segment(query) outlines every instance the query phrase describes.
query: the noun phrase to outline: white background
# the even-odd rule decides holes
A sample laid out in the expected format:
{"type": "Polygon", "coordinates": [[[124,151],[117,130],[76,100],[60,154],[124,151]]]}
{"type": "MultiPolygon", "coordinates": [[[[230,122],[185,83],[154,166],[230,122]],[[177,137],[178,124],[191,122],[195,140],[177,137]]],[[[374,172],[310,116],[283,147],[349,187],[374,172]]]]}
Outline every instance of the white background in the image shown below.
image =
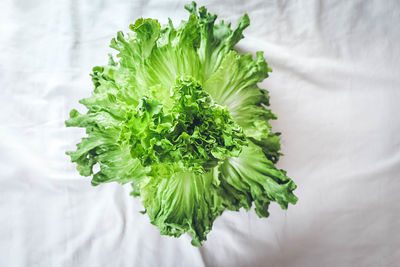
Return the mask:
{"type": "Polygon", "coordinates": [[[118,30],[128,31],[128,25],[140,17],[158,18],[164,24],[170,16],[175,24],[189,15],[182,7],[187,1],[86,1],[68,0],[59,1],[1,0],[0,8],[0,266],[227,266],[400,266],[400,1],[200,1],[199,5],[205,5],[222,19],[235,22],[245,11],[250,15],[251,25],[245,32],[246,38],[237,45],[238,51],[255,54],[258,50],[265,51],[265,57],[274,71],[261,85],[270,91],[272,109],[280,118],[273,122],[274,130],[282,132],[282,157],[279,164],[297,184],[298,204],[283,212],[276,204],[271,205],[271,217],[260,220],[253,212],[226,212],[216,220],[213,228],[202,248],[193,248],[187,235],[178,239],[160,236],[157,228],[150,224],[147,216],[138,212],[143,209],[139,200],[128,196],[131,187],[112,183],[92,188],[89,178],[80,177],[64,151],[73,149],[84,133],[83,129],[65,128],[64,123],[70,109],[85,110],[78,103],[79,99],[89,96],[93,88],[89,74],[93,66],[107,63],[108,44],[118,30]]]}

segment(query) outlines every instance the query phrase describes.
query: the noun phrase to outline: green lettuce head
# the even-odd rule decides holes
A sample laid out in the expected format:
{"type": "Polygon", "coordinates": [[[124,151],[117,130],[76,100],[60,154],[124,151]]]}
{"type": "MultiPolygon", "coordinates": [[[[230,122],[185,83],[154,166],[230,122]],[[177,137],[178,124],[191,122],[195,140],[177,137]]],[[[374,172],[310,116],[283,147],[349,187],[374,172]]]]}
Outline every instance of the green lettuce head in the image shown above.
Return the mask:
{"type": "Polygon", "coordinates": [[[281,154],[278,134],[271,131],[269,120],[278,118],[267,107],[269,103],[268,93],[257,86],[271,71],[263,57],[263,52],[257,52],[255,59],[250,54],[242,55],[233,50],[233,46],[243,37],[242,32],[249,24],[248,15],[241,17],[236,28],[231,30],[230,24],[222,21],[215,25],[216,15],[211,15],[203,6],[197,10],[195,2],[184,7],[190,12],[190,17],[175,29],[170,19],[168,24],[161,27],[157,20],[140,18],[129,28],[133,31],[125,35],[121,31],[111,42],[111,47],[118,51],[116,60],[110,55],[109,65],[93,67],[92,79],[95,87],[91,97],[79,101],[88,108],[87,114],[81,114],[76,110],[72,110],[65,126],[85,127],[87,135],[77,146],[76,151],[67,152],[82,176],[92,176],[92,185],[115,181],[121,183],[131,183],[133,189],[132,196],[139,196],[152,223],[160,229],[161,234],[178,237],[187,231],[192,237],[192,244],[198,246],[204,241],[215,219],[225,210],[250,209],[253,203],[258,217],[268,217],[268,207],[271,201],[275,201],[285,210],[289,203],[296,204],[297,198],[292,193],[296,186],[286,173],[275,166],[281,154]],[[99,164],[99,172],[93,173],[94,164],[99,164]]]}

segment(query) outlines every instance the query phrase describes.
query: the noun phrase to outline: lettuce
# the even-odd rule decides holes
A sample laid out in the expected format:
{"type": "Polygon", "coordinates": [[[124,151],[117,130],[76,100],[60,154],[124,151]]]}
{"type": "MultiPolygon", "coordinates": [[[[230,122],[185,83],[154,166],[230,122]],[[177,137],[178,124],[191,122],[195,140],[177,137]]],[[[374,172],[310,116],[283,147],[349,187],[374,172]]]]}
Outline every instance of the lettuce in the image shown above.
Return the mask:
{"type": "Polygon", "coordinates": [[[129,28],[133,31],[124,35],[121,31],[111,42],[111,47],[118,51],[115,59],[111,54],[108,65],[94,67],[92,76],[94,91],[90,97],[79,101],[88,109],[86,115],[72,109],[65,126],[84,127],[87,134],[77,146],[76,150],[67,152],[82,176],[92,176],[92,184],[97,185],[108,182],[131,183],[133,190],[131,195],[140,197],[151,222],[160,229],[161,234],[178,237],[186,232],[191,233],[193,245],[200,246],[210,231],[214,220],[225,210],[250,209],[254,203],[255,211],[259,217],[267,217],[270,202],[275,201],[285,210],[289,203],[295,204],[298,198],[291,192],[297,187],[286,173],[275,166],[281,154],[278,133],[272,132],[269,120],[278,118],[268,109],[270,96],[256,85],[266,78],[271,70],[259,51],[254,59],[250,54],[242,55],[233,50],[233,46],[243,37],[242,32],[250,24],[247,14],[240,18],[236,29],[231,29],[230,24],[222,21],[215,25],[216,15],[209,14],[203,6],[197,10],[195,2],[184,7],[190,12],[190,17],[175,28],[170,19],[168,24],[161,27],[157,20],[140,18],[129,28]],[[95,174],[93,168],[97,163],[100,168],[95,174]]]}

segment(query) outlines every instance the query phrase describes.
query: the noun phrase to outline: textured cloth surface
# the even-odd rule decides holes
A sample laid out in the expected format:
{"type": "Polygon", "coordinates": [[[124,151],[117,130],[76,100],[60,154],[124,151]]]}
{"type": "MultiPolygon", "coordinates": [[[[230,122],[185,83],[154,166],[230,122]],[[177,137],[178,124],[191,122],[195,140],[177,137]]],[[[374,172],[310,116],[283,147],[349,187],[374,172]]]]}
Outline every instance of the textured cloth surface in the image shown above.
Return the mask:
{"type": "Polygon", "coordinates": [[[77,101],[89,95],[93,88],[89,74],[93,66],[107,63],[108,43],[118,30],[128,31],[128,25],[140,17],[158,18],[163,25],[170,16],[176,25],[189,14],[182,8],[186,1],[86,1],[52,1],[6,0],[0,2],[0,78],[1,84],[0,111],[0,266],[296,266],[398,266],[400,259],[400,99],[400,1],[227,1],[201,1],[198,5],[206,5],[211,13],[217,13],[220,19],[235,21],[246,11],[252,21],[237,49],[244,54],[262,50],[273,71],[260,87],[270,90],[272,111],[280,118],[273,122],[274,131],[282,132],[282,157],[279,164],[297,184],[298,204],[283,212],[275,203],[270,206],[271,217],[260,220],[253,211],[227,212],[217,219],[203,247],[197,248],[190,245],[191,238],[186,235],[178,239],[159,235],[158,229],[149,223],[148,217],[138,212],[143,209],[140,199],[129,197],[130,187],[113,183],[92,187],[88,178],[80,177],[64,151],[73,149],[84,133],[83,129],[65,128],[64,123],[70,109],[85,110],[77,101]]]}

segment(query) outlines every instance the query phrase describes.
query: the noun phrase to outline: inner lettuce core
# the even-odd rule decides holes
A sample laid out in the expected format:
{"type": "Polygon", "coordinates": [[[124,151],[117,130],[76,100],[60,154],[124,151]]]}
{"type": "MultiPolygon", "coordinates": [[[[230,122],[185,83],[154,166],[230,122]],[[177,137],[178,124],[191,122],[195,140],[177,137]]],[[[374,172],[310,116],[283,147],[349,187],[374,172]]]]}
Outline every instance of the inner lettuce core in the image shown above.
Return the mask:
{"type": "Polygon", "coordinates": [[[182,21],[178,27],[174,27],[171,20],[162,27],[157,20],[140,18],[128,28],[132,31],[126,34],[119,31],[110,46],[117,51],[116,57],[111,55],[107,65],[94,67],[91,75],[94,86],[92,96],[78,101],[87,108],[86,115],[72,109],[65,126],[84,127],[87,134],[77,146],[76,150],[67,152],[82,176],[91,176],[93,185],[111,182],[132,184],[132,195],[140,198],[152,224],[159,228],[161,234],[178,237],[187,232],[192,236],[192,245],[200,246],[211,230],[214,220],[226,210],[238,211],[241,207],[248,210],[253,206],[258,217],[269,217],[268,206],[274,201],[284,209],[290,204],[295,204],[298,198],[292,193],[296,186],[283,170],[275,166],[281,155],[279,134],[272,131],[269,121],[278,117],[270,111],[268,91],[259,88],[257,84],[263,81],[271,71],[261,52],[257,52],[255,58],[250,54],[238,54],[233,48],[243,36],[242,32],[250,23],[247,14],[240,18],[236,28],[231,29],[231,24],[220,21],[216,24],[216,15],[208,13],[205,7],[197,8],[194,2],[184,7],[190,12],[188,21],[182,21]],[[94,165],[100,166],[99,170],[95,171],[94,165]]]}
{"type": "Polygon", "coordinates": [[[201,173],[209,170],[217,165],[219,161],[232,157],[238,157],[246,140],[242,130],[232,119],[227,108],[216,104],[205,90],[191,77],[177,79],[176,84],[170,91],[170,97],[158,100],[153,97],[143,97],[135,109],[129,115],[123,126],[119,143],[127,142],[130,149],[131,156],[139,159],[142,166],[153,166],[158,172],[160,168],[170,170],[171,174],[180,170],[201,173]]]}

